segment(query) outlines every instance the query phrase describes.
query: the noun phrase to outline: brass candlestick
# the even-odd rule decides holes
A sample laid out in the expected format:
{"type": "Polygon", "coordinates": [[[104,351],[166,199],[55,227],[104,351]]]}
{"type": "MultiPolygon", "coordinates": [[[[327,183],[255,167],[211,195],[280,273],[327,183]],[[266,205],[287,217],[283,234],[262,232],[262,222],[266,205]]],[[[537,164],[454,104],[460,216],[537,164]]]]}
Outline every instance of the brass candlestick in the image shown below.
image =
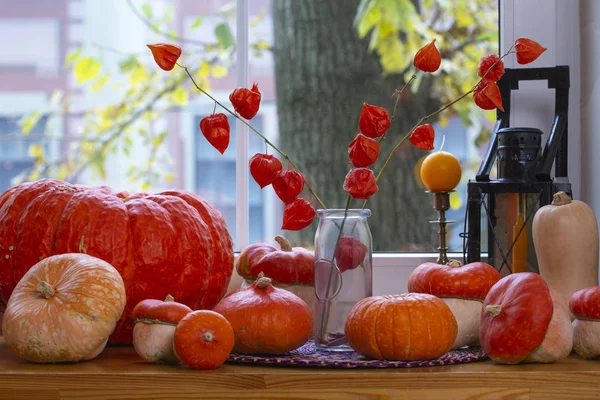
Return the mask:
{"type": "Polygon", "coordinates": [[[438,220],[430,221],[430,223],[435,223],[439,224],[439,248],[438,246],[439,255],[436,262],[439,264],[446,265],[449,261],[447,254],[448,249],[446,239],[446,225],[456,221],[446,220],[445,212],[450,209],[450,193],[453,191],[446,191],[444,192],[428,192],[433,194],[434,202],[433,208],[439,212],[439,216],[438,220]]]}

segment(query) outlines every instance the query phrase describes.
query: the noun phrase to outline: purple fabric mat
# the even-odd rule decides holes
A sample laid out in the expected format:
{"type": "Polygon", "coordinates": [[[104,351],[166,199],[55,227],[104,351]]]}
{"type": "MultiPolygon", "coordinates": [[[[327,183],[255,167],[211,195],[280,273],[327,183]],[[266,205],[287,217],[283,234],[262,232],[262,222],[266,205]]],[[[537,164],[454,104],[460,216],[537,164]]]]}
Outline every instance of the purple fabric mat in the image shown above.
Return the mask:
{"type": "Polygon", "coordinates": [[[356,352],[324,352],[317,349],[312,340],[298,349],[282,355],[267,356],[260,356],[232,353],[226,362],[278,366],[295,366],[329,368],[402,368],[425,367],[465,363],[483,360],[487,358],[486,354],[479,347],[465,348],[450,351],[438,359],[414,361],[384,361],[368,359],[356,352]]]}

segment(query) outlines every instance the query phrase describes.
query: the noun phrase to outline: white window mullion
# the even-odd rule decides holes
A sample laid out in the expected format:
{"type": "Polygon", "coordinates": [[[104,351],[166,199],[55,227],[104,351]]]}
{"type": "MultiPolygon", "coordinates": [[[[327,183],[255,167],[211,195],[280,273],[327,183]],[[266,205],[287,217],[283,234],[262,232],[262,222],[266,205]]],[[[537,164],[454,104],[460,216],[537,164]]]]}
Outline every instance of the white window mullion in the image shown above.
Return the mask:
{"type": "MultiPolygon", "coordinates": [[[[241,250],[249,244],[249,190],[248,147],[249,149],[248,127],[239,120],[236,120],[236,239],[236,250],[241,250]]],[[[237,23],[236,42],[236,59],[237,82],[238,87],[247,87],[249,82],[248,53],[248,0],[237,0],[237,14],[236,19],[237,23]]]]}

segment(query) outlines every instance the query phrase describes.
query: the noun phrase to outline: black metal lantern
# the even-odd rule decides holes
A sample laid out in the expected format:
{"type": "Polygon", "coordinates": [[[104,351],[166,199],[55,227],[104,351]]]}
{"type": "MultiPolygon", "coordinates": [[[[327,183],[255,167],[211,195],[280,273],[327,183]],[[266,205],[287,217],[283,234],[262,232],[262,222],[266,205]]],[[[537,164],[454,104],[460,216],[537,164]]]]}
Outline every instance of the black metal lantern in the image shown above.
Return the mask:
{"type": "Polygon", "coordinates": [[[530,235],[533,216],[540,207],[551,203],[553,194],[559,191],[564,191],[571,195],[571,187],[567,175],[569,66],[558,66],[550,68],[507,69],[498,83],[505,111],[497,110],[497,119],[487,151],[475,179],[469,181],[466,217],[467,233],[463,234],[465,262],[481,261],[481,258],[482,230],[482,222],[487,225],[487,238],[488,262],[502,272],[538,271],[534,248],[530,235]],[[548,89],[555,89],[555,115],[548,139],[542,152],[542,131],[535,128],[509,127],[510,115],[510,91],[519,89],[519,82],[526,80],[548,80],[548,89]],[[490,173],[495,160],[497,164],[497,176],[495,180],[490,179],[490,173]]]}

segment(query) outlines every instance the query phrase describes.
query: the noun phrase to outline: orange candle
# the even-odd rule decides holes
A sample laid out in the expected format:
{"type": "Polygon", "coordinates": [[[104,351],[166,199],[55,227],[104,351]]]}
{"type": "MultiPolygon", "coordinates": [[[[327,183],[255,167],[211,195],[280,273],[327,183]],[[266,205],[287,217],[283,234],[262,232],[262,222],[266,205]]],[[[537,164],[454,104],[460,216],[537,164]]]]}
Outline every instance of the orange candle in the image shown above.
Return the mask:
{"type": "Polygon", "coordinates": [[[462,172],[460,163],[454,155],[448,152],[442,151],[438,151],[430,154],[424,159],[421,166],[420,175],[422,181],[429,191],[434,192],[447,192],[452,190],[457,186],[460,181],[462,172]]]}

